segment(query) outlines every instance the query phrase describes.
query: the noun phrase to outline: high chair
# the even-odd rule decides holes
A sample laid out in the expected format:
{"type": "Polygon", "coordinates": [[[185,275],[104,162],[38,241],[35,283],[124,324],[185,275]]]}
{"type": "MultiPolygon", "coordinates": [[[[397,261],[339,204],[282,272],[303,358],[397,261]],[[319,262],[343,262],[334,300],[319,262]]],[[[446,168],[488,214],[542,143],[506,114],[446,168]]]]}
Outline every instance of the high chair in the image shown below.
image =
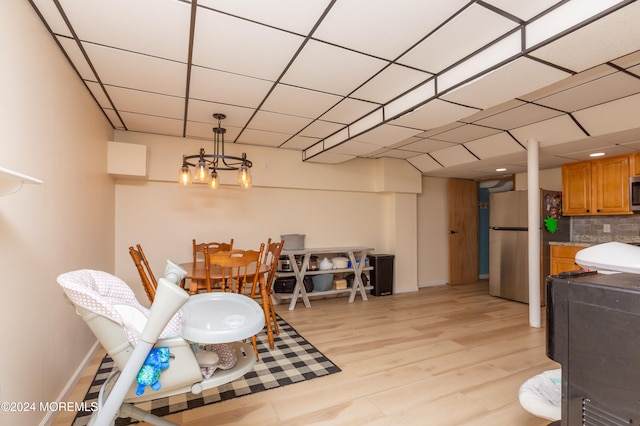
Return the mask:
{"type": "Polygon", "coordinates": [[[67,297],[114,361],[118,371],[107,380],[100,391],[98,408],[91,417],[90,425],[112,425],[117,416],[128,417],[161,426],[174,424],[131,405],[136,403],[188,392],[196,394],[232,381],[242,376],[252,369],[255,363],[254,357],[248,355],[251,351],[251,345],[238,342],[254,335],[264,327],[264,315],[260,306],[250,298],[233,293],[211,293],[191,296],[177,285],[187,272],[175,264],[168,261],[164,277],[159,279],[156,295],[149,310],[141,305],[128,285],[118,278],[105,272],[90,270],[78,270],[61,274],[57,280],[67,297]],[[237,358],[236,366],[227,370],[216,370],[209,379],[204,379],[191,344],[196,343],[231,343],[237,358]],[[170,348],[171,357],[169,367],[160,374],[161,389],[157,390],[147,388],[141,396],[136,395],[136,376],[153,346],[170,348]]]}

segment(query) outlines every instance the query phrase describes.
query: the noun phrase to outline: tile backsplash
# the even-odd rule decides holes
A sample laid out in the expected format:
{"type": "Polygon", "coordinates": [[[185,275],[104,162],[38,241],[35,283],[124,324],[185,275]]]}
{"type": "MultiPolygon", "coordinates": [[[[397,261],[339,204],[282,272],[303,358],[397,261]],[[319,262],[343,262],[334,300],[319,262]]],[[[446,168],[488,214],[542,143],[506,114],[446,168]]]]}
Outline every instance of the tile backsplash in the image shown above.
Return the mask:
{"type": "Polygon", "coordinates": [[[634,214],[630,215],[592,216],[571,216],[571,242],[597,243],[601,243],[613,241],[628,242],[640,242],[640,214],[634,214]],[[611,232],[604,232],[607,224],[611,232]]]}

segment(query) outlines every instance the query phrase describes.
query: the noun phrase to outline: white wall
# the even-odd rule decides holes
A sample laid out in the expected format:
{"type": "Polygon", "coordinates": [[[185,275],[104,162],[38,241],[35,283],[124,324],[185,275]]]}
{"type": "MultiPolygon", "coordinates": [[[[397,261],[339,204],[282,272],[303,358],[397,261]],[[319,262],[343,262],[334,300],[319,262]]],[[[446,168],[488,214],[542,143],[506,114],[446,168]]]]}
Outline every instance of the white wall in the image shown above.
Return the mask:
{"type": "MultiPolygon", "coordinates": [[[[106,142],[112,135],[111,128],[27,1],[2,1],[0,5],[0,50],[2,54],[0,112],[3,133],[0,142],[0,165],[44,180],[44,185],[27,185],[17,193],[0,198],[0,267],[2,271],[0,307],[3,343],[0,347],[0,402],[55,402],[95,341],[87,327],[64,300],[55,279],[60,273],[81,268],[91,268],[114,271],[114,187],[112,179],[106,174],[106,142]]],[[[32,412],[12,413],[0,412],[0,425],[36,425],[47,414],[37,410],[32,412]]]]}

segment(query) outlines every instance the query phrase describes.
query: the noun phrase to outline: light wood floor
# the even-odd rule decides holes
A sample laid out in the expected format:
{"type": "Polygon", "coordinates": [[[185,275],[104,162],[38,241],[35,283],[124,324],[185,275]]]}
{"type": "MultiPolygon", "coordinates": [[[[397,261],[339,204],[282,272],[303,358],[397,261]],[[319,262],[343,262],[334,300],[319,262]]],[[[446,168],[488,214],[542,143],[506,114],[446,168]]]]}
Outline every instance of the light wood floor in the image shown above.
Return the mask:
{"type": "MultiPolygon", "coordinates": [[[[278,313],[302,335],[342,369],[340,373],[167,416],[169,420],[185,426],[215,425],[362,425],[496,425],[541,426],[550,423],[523,410],[518,401],[518,389],[525,380],[545,370],[560,367],[545,356],[545,329],[530,328],[528,324],[528,305],[489,296],[487,281],[472,284],[424,288],[417,292],[380,297],[370,296],[367,302],[358,299],[350,305],[345,298],[313,300],[310,310],[299,304],[294,311],[288,311],[284,305],[276,306],[278,313]]],[[[81,400],[104,353],[99,352],[68,400],[81,400]]],[[[53,425],[70,425],[74,413],[61,413],[53,425]]]]}

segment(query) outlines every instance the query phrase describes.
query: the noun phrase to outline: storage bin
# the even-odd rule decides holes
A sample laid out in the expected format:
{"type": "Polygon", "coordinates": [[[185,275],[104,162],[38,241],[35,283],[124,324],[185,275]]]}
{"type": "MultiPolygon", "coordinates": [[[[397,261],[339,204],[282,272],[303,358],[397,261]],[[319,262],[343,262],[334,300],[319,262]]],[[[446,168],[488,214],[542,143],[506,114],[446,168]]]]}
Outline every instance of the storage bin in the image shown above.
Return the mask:
{"type": "Polygon", "coordinates": [[[285,234],[281,236],[281,240],[284,240],[283,250],[304,250],[304,244],[305,234],[285,234]]]}
{"type": "Polygon", "coordinates": [[[331,290],[333,286],[333,274],[320,274],[316,275],[313,275],[312,278],[314,286],[314,292],[331,290]]]}

